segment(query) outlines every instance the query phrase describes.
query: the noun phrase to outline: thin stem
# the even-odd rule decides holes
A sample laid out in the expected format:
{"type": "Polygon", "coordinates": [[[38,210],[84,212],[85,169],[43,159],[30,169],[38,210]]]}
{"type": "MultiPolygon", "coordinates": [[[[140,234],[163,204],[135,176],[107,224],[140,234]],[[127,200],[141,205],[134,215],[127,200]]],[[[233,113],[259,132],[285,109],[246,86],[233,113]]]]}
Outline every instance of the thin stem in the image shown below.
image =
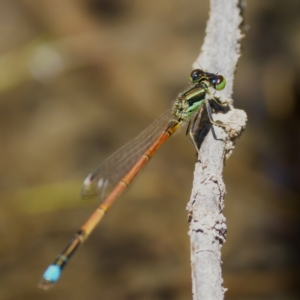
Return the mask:
{"type": "MultiPolygon", "coordinates": [[[[242,111],[233,108],[226,113],[213,114],[214,120],[227,124],[225,129],[214,125],[210,127],[207,134],[202,142],[198,161],[195,168],[194,181],[191,197],[187,207],[189,213],[191,249],[191,257],[193,292],[193,299],[202,299],[219,300],[224,299],[225,287],[224,289],[221,268],[221,248],[226,239],[226,227],[225,218],[222,212],[224,206],[225,186],[222,175],[225,160],[229,157],[234,147],[234,141],[241,133],[245,127],[246,121],[246,114],[242,111]]],[[[223,91],[216,93],[217,97],[232,104],[231,98],[233,86],[233,80],[237,62],[240,55],[240,46],[239,42],[242,37],[239,27],[242,21],[239,0],[211,0],[211,9],[206,31],[206,36],[199,56],[192,67],[201,68],[210,72],[220,72],[227,79],[227,86],[223,91]]],[[[203,127],[209,126],[203,123],[203,127]]]]}

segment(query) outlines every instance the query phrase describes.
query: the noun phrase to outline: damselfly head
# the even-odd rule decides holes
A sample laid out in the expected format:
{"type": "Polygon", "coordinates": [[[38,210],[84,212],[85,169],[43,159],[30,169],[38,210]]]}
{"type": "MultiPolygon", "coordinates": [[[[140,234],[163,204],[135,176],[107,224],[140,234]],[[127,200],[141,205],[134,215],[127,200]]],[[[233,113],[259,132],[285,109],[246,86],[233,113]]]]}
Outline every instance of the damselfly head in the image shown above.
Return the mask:
{"type": "Polygon", "coordinates": [[[204,71],[200,69],[196,69],[192,71],[190,75],[190,79],[191,83],[196,84],[202,81],[208,81],[210,86],[217,90],[221,90],[225,88],[226,84],[226,82],[225,78],[221,75],[217,75],[212,73],[204,72],[204,71]]]}

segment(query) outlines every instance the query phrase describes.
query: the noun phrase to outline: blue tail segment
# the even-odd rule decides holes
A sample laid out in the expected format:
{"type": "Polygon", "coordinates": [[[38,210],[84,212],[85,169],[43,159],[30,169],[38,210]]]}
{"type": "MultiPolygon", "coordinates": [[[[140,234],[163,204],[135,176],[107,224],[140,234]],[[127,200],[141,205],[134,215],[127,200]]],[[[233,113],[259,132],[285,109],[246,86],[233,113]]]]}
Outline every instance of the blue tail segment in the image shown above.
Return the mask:
{"type": "Polygon", "coordinates": [[[60,277],[61,275],[62,270],[60,266],[52,264],[46,270],[43,275],[43,279],[49,282],[50,283],[56,283],[60,277]]]}
{"type": "Polygon", "coordinates": [[[46,290],[50,289],[59,279],[61,275],[62,270],[62,266],[60,266],[56,264],[50,264],[44,273],[41,280],[38,285],[39,288],[46,290]]]}
{"type": "Polygon", "coordinates": [[[84,239],[81,229],[72,239],[68,245],[62,253],[58,255],[58,256],[54,262],[50,265],[48,267],[44,273],[40,282],[37,286],[42,289],[47,290],[53,286],[59,279],[61,275],[63,269],[72,255],[73,255],[75,251],[82,242],[84,239]]]}
{"type": "Polygon", "coordinates": [[[62,271],[60,266],[54,265],[50,265],[47,269],[43,275],[43,279],[48,281],[52,283],[54,283],[59,279],[61,272],[62,271]]]}

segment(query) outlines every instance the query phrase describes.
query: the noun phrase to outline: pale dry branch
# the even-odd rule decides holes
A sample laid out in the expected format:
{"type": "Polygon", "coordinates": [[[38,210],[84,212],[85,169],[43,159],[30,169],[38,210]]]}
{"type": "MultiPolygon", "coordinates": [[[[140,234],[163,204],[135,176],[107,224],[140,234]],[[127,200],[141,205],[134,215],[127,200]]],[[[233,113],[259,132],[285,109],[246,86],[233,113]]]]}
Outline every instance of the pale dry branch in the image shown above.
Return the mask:
{"type": "Polygon", "coordinates": [[[216,95],[230,104],[231,109],[226,113],[214,114],[213,118],[226,124],[226,128],[202,124],[203,128],[202,133],[207,132],[202,142],[199,158],[195,168],[194,181],[191,198],[187,206],[189,213],[191,248],[191,257],[193,292],[193,299],[202,300],[206,299],[215,300],[224,299],[225,287],[224,289],[221,268],[221,248],[226,238],[226,220],[222,212],[224,205],[224,198],[226,191],[222,176],[224,164],[234,147],[235,139],[241,134],[245,127],[247,118],[245,112],[233,108],[231,99],[233,86],[233,79],[238,59],[240,55],[240,41],[242,37],[240,26],[242,21],[241,12],[241,6],[239,0],[211,0],[211,9],[206,31],[206,36],[199,56],[193,66],[195,68],[201,68],[207,71],[221,74],[227,79],[227,87],[216,95]]]}

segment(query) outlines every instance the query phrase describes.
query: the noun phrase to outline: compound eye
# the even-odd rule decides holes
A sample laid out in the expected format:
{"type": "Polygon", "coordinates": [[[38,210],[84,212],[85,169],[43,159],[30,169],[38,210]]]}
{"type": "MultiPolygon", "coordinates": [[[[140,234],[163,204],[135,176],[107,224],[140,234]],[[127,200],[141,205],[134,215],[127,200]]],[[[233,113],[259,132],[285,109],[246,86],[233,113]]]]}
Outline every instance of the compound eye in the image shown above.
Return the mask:
{"type": "Polygon", "coordinates": [[[200,70],[200,69],[196,69],[192,71],[190,75],[190,81],[191,83],[195,83],[195,82],[199,81],[199,77],[200,79],[202,74],[203,76],[203,71],[200,70]]]}
{"type": "Polygon", "coordinates": [[[222,90],[224,89],[226,85],[226,81],[224,77],[220,75],[216,75],[218,76],[214,76],[210,81],[210,82],[215,89],[218,90],[222,90]]]}

